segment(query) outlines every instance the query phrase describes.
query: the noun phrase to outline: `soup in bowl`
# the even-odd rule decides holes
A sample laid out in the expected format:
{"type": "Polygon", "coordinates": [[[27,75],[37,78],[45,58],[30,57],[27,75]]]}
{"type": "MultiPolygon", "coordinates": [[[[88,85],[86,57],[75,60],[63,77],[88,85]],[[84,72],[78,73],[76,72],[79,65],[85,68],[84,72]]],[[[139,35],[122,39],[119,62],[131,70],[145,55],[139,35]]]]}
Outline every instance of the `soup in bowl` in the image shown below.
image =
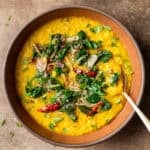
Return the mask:
{"type": "Polygon", "coordinates": [[[138,102],[141,95],[143,83],[143,64],[137,47],[134,41],[127,31],[116,21],[105,14],[91,9],[79,8],[62,8],[47,13],[31,22],[18,36],[14,42],[11,48],[7,58],[5,70],[5,80],[6,90],[11,103],[15,111],[24,123],[36,133],[49,140],[53,143],[65,146],[80,146],[92,144],[96,142],[101,141],[111,136],[123,126],[129,119],[133,113],[131,108],[122,95],[123,91],[129,92],[132,97],[138,102]],[[68,11],[71,13],[66,13],[68,11]]]}

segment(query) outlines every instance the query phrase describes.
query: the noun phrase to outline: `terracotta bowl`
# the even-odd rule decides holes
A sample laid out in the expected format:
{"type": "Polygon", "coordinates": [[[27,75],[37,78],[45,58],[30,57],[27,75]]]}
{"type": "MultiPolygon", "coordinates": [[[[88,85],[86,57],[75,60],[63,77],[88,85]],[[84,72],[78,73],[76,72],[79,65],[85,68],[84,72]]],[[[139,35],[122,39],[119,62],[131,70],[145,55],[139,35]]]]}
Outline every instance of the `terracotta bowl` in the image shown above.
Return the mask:
{"type": "Polygon", "coordinates": [[[20,103],[19,98],[16,91],[15,84],[15,66],[18,55],[25,41],[32,32],[42,25],[49,21],[59,17],[78,16],[83,16],[95,20],[111,27],[113,30],[119,37],[123,43],[127,51],[132,64],[133,70],[134,71],[133,78],[132,87],[130,93],[131,97],[134,99],[137,104],[139,104],[143,90],[144,82],[144,68],[142,59],[140,51],[135,41],[131,35],[124,26],[119,23],[118,21],[106,14],[101,11],[90,8],[84,7],[70,6],[72,7],[65,7],[52,10],[45,13],[32,20],[32,21],[25,26],[13,41],[9,50],[7,56],[4,69],[4,82],[6,94],[9,101],[15,113],[25,126],[36,135],[46,141],[56,145],[63,146],[74,147],[78,147],[90,145],[103,141],[115,134],[124,127],[131,118],[134,112],[127,102],[123,109],[113,121],[109,124],[102,128],[90,133],[80,136],[68,136],[60,135],[51,132],[45,129],[34,121],[28,114],[24,109],[20,103]]]}

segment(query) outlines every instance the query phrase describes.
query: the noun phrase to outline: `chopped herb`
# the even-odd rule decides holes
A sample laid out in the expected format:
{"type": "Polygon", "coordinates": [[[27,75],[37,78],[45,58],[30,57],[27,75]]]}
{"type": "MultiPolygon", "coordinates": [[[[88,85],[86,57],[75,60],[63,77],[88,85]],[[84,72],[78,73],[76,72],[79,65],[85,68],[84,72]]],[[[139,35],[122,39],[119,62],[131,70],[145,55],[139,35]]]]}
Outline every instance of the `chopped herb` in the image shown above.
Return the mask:
{"type": "Polygon", "coordinates": [[[8,20],[9,22],[12,18],[10,15],[8,18],[8,20]]]}
{"type": "Polygon", "coordinates": [[[111,45],[112,47],[116,47],[117,45],[117,41],[120,39],[117,37],[112,37],[111,41],[111,45]]]}
{"type": "Polygon", "coordinates": [[[18,127],[22,127],[22,124],[20,122],[16,122],[16,126],[18,127]]]}
{"type": "Polygon", "coordinates": [[[113,43],[112,41],[111,45],[112,47],[116,47],[116,43],[113,43]]]}
{"type": "Polygon", "coordinates": [[[85,32],[81,30],[81,31],[77,33],[79,34],[77,34],[80,40],[82,40],[86,38],[86,33],[85,32]]]}
{"type": "Polygon", "coordinates": [[[92,109],[84,105],[80,105],[82,106],[79,106],[80,111],[86,114],[90,114],[89,113],[91,110],[92,109]]]}
{"type": "Polygon", "coordinates": [[[51,44],[59,47],[61,43],[61,34],[53,34],[51,37],[51,44]]]}
{"type": "Polygon", "coordinates": [[[90,28],[90,31],[94,33],[98,33],[104,30],[111,31],[112,30],[111,27],[103,25],[100,25],[96,26],[92,27],[94,28],[90,28]]]}
{"type": "Polygon", "coordinates": [[[104,62],[110,61],[108,60],[112,57],[112,53],[110,51],[104,50],[102,51],[98,54],[98,56],[100,61],[106,63],[104,62]]]}
{"type": "Polygon", "coordinates": [[[66,47],[64,48],[60,51],[58,53],[56,57],[56,60],[60,60],[59,61],[63,60],[63,59],[67,53],[69,49],[69,47],[66,47]]]}
{"type": "Polygon", "coordinates": [[[79,50],[75,56],[75,60],[76,59],[78,64],[82,64],[83,63],[88,59],[88,55],[87,50],[83,49],[79,50]]]}
{"type": "Polygon", "coordinates": [[[54,123],[50,123],[49,126],[50,129],[54,129],[55,128],[55,124],[54,123]]]}
{"type": "Polygon", "coordinates": [[[65,133],[68,132],[68,128],[63,128],[63,132],[65,133]]]}
{"type": "Polygon", "coordinates": [[[43,87],[39,86],[33,87],[31,87],[27,85],[25,88],[27,96],[32,97],[30,98],[35,98],[39,97],[43,95],[44,91],[43,87]]]}
{"type": "Polygon", "coordinates": [[[15,134],[13,133],[15,132],[10,131],[10,133],[9,133],[11,138],[13,138],[15,134]]]}
{"type": "Polygon", "coordinates": [[[31,62],[31,58],[27,57],[28,58],[24,58],[23,63],[23,65],[27,65],[31,62]]]}
{"type": "Polygon", "coordinates": [[[96,124],[92,124],[91,126],[93,129],[97,129],[98,128],[96,124]]]}
{"type": "Polygon", "coordinates": [[[111,120],[108,118],[107,117],[105,121],[106,123],[107,125],[111,120]]]}
{"type": "Polygon", "coordinates": [[[87,101],[91,103],[96,103],[100,101],[101,99],[99,95],[97,94],[92,94],[88,96],[87,101]]]}
{"type": "Polygon", "coordinates": [[[5,125],[6,124],[6,120],[4,119],[2,120],[0,120],[0,125],[1,127],[5,125]]]}
{"type": "Polygon", "coordinates": [[[104,104],[101,108],[101,110],[106,111],[110,109],[112,105],[111,105],[110,101],[109,103],[106,99],[101,99],[104,104]]]}
{"type": "Polygon", "coordinates": [[[91,24],[88,23],[86,26],[87,28],[91,27],[91,24]]]}
{"type": "Polygon", "coordinates": [[[57,76],[61,75],[63,72],[62,68],[60,67],[55,67],[55,71],[57,76]]]}
{"type": "Polygon", "coordinates": [[[109,31],[113,30],[112,29],[111,27],[107,26],[103,26],[103,29],[109,31]]]}
{"type": "Polygon", "coordinates": [[[98,33],[102,31],[103,30],[103,26],[97,25],[99,26],[95,26],[92,28],[90,28],[90,31],[94,33],[98,33]]]}
{"type": "Polygon", "coordinates": [[[47,96],[46,98],[46,95],[43,95],[42,98],[42,100],[46,100],[47,96]]]}
{"type": "Polygon", "coordinates": [[[66,112],[73,121],[76,121],[77,120],[77,116],[75,112],[75,105],[72,103],[67,103],[69,104],[65,104],[61,109],[62,112],[66,112]]]}
{"type": "Polygon", "coordinates": [[[85,40],[85,45],[87,49],[97,49],[101,47],[102,43],[102,41],[96,41],[98,42],[94,41],[85,40]]]}
{"type": "Polygon", "coordinates": [[[53,96],[55,97],[53,97],[50,99],[50,103],[52,103],[52,104],[56,102],[57,101],[57,97],[53,96]]]}
{"type": "Polygon", "coordinates": [[[50,122],[49,127],[50,129],[54,129],[57,125],[57,124],[63,120],[65,118],[61,117],[57,117],[53,118],[52,122],[50,122]]]}
{"type": "Polygon", "coordinates": [[[116,104],[120,104],[122,102],[121,99],[117,99],[115,103],[116,104]]]}
{"type": "Polygon", "coordinates": [[[73,122],[77,121],[77,116],[75,112],[71,112],[69,115],[68,113],[69,117],[73,120],[71,121],[75,121],[73,122]]]}
{"type": "Polygon", "coordinates": [[[114,73],[111,78],[111,84],[112,86],[116,85],[119,79],[120,75],[118,73],[114,73]]]}

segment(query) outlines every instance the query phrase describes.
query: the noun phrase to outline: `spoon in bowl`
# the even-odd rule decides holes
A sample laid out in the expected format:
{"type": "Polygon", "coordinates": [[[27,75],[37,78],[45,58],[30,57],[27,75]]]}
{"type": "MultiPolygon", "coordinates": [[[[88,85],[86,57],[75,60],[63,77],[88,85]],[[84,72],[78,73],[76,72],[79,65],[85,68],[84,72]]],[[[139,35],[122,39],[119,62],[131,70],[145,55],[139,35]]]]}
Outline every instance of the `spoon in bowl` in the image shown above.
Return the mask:
{"type": "Polygon", "coordinates": [[[150,132],[150,119],[149,121],[148,117],[146,117],[146,116],[138,107],[134,102],[134,100],[128,95],[126,91],[127,83],[126,77],[124,73],[122,73],[124,85],[124,92],[122,93],[123,95],[132,107],[135,111],[146,127],[149,132],[150,132]]]}

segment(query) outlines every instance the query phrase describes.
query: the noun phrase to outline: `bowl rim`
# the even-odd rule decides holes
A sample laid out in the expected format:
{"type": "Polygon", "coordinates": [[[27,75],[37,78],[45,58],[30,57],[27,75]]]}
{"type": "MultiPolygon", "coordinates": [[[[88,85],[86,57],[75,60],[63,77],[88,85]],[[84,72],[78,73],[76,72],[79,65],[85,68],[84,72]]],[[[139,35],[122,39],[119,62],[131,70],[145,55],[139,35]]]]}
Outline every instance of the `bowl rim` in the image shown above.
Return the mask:
{"type": "Polygon", "coordinates": [[[15,111],[10,102],[6,88],[6,82],[5,84],[6,79],[5,76],[6,68],[6,64],[10,50],[14,42],[19,36],[31,23],[36,21],[39,18],[47,14],[57,10],[74,8],[77,9],[77,8],[82,9],[93,11],[101,14],[104,15],[115,22],[116,23],[125,31],[132,41],[136,49],[139,59],[139,61],[141,65],[141,69],[142,77],[141,86],[138,97],[136,103],[138,105],[140,104],[142,96],[144,91],[145,79],[145,68],[142,54],[138,45],[136,41],[132,35],[126,27],[119,21],[110,15],[104,12],[104,11],[97,8],[95,8],[83,5],[65,5],[61,6],[56,6],[46,11],[41,13],[27,22],[18,32],[12,39],[10,43],[6,52],[6,53],[3,64],[2,63],[3,77],[2,75],[3,83],[3,87],[4,95],[6,98],[10,106],[13,111],[13,115],[14,113],[16,117],[24,126],[24,127],[34,135],[43,141],[44,141],[47,143],[49,143],[58,146],[74,148],[84,147],[94,145],[99,143],[110,138],[126,126],[132,118],[135,112],[132,108],[132,111],[128,117],[122,125],[117,129],[110,134],[102,138],[88,143],[82,144],[68,144],[55,142],[47,139],[35,132],[23,122],[15,111]]]}

